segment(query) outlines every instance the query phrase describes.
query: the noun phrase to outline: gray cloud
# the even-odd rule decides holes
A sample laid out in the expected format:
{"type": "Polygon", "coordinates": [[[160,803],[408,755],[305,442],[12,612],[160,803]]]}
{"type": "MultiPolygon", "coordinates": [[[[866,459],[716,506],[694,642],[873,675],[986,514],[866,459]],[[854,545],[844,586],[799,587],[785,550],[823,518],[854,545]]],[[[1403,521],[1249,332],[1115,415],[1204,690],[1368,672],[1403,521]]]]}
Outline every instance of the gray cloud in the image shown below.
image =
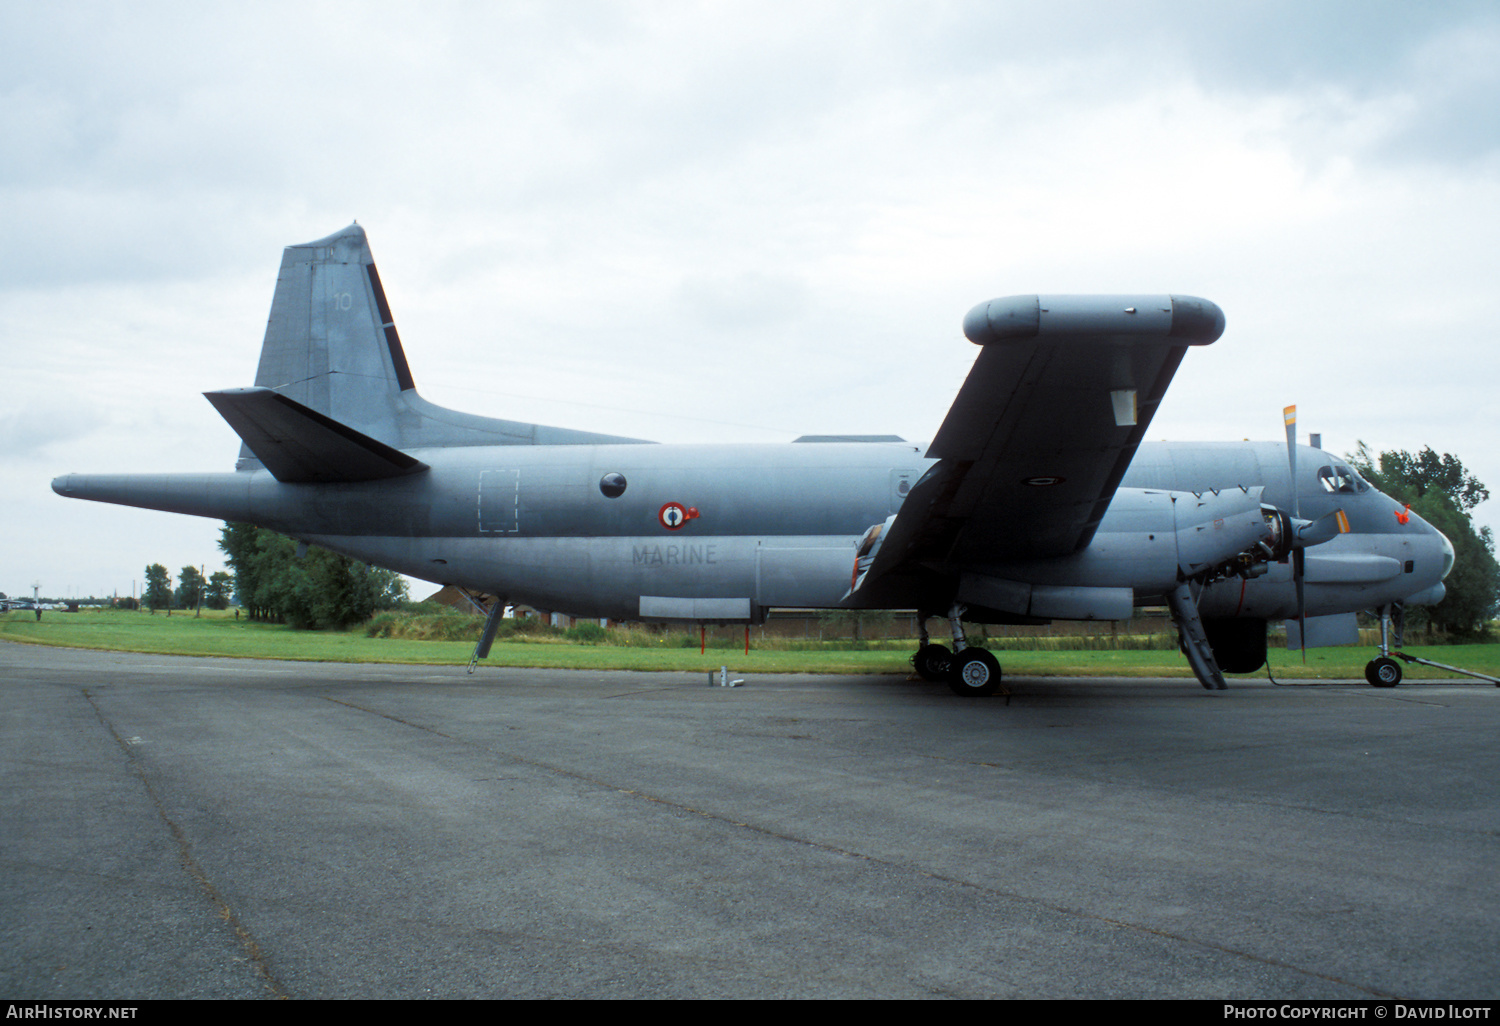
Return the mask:
{"type": "MultiPolygon", "coordinates": [[[[1500,194],[1494,185],[1497,14],[1490,3],[1060,3],[544,4],[0,5],[0,392],[5,445],[79,470],[224,467],[234,446],[197,391],[249,382],[281,246],[322,236],[357,218],[368,227],[419,383],[473,388],[453,401],[478,411],[645,437],[674,438],[679,415],[703,438],[711,421],[766,425],[786,432],[859,430],[930,436],[974,354],[957,329],[966,308],[993,295],[1031,291],[1171,290],[1202,293],[1226,305],[1230,334],[1186,363],[1156,429],[1189,437],[1274,436],[1278,406],[1297,398],[1322,427],[1387,448],[1434,444],[1500,483],[1484,424],[1463,414],[1488,402],[1500,194]],[[33,401],[44,410],[90,408],[109,429],[69,439],[34,431],[33,401]],[[1470,354],[1464,375],[1443,372],[1456,353],[1470,354]],[[550,409],[549,393],[578,404],[550,409]]],[[[0,481],[28,525],[46,525],[55,500],[39,475],[0,481]]],[[[125,573],[157,558],[176,566],[202,555],[132,552],[125,573]]],[[[73,559],[69,543],[37,547],[73,559]]]]}

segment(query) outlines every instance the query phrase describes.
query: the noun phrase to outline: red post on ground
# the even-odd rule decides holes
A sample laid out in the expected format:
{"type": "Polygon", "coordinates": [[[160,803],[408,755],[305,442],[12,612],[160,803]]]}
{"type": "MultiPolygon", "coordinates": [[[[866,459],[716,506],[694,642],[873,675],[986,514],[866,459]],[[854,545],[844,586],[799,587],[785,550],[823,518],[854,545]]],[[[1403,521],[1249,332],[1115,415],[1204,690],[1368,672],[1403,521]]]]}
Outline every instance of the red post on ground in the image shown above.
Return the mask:
{"type": "Polygon", "coordinates": [[[700,624],[700,656],[706,652],[706,625],[700,624]]]}

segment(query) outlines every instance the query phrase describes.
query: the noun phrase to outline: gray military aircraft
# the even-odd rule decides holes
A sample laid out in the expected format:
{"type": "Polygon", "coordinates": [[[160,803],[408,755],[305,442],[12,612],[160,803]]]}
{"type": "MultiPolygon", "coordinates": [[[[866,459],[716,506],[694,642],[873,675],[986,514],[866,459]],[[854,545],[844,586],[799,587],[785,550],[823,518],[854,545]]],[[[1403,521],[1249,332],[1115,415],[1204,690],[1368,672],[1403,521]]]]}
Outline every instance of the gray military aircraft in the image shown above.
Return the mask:
{"type": "MultiPolygon", "coordinates": [[[[1224,688],[1223,670],[1248,673],[1265,664],[1268,621],[1287,619],[1297,644],[1346,635],[1357,609],[1391,610],[1440,600],[1454,550],[1441,533],[1368,485],[1347,462],[1296,443],[1290,414],[1286,448],[1277,443],[1142,443],[1143,436],[1187,347],[1213,343],[1224,332],[1224,315],[1211,301],[1181,296],[1021,296],[994,300],[970,310],[963,328],[980,353],[935,438],[924,447],[890,436],[809,436],[776,445],[673,445],[469,415],[437,406],[418,395],[363,229],[355,224],[322,240],[285,248],[254,387],[205,393],[244,442],[234,472],[166,475],[70,474],[52,481],[62,496],[252,523],[411,576],[579,615],[657,622],[760,623],[770,607],[918,610],[922,636],[913,663],[923,676],[975,697],[1000,690],[1002,673],[992,653],[966,643],[962,623],[1035,624],[1055,619],[1120,620],[1142,605],[1169,605],[1191,668],[1206,689],[1224,688]],[[952,647],[931,643],[924,624],[937,615],[951,621],[952,647]]],[[[1399,664],[1382,657],[1366,672],[1372,683],[1399,682],[1399,664]]],[[[505,602],[499,602],[475,656],[486,655],[505,602]]]]}

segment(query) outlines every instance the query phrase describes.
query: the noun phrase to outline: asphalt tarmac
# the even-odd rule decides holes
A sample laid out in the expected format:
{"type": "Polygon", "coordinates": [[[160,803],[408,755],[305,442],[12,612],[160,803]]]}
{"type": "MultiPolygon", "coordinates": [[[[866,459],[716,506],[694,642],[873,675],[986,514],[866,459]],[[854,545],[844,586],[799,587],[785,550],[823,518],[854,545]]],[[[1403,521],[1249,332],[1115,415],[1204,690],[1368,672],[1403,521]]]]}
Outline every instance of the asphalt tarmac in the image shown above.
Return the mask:
{"type": "Polygon", "coordinates": [[[695,675],[313,664],[161,657],[0,644],[0,996],[8,999],[556,997],[1494,998],[1500,989],[1500,690],[1482,685],[1276,687],[1263,680],[1208,694],[1190,680],[1015,679],[1015,699],[966,700],[901,677],[751,676],[743,688],[716,688],[695,675]]]}

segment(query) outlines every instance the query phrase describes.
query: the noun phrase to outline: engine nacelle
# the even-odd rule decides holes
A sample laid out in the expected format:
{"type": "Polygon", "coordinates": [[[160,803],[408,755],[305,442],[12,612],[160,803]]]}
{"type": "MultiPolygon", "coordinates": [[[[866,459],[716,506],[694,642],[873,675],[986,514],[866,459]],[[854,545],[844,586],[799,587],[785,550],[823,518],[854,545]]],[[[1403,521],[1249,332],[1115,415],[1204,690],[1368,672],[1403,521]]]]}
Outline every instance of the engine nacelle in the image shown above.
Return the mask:
{"type": "MultiPolygon", "coordinates": [[[[1120,488],[1088,547],[1069,556],[1005,564],[953,567],[958,582],[952,596],[962,603],[1008,616],[1035,619],[1127,619],[1137,601],[1161,601],[1185,580],[1205,584],[1231,575],[1254,576],[1265,571],[1266,561],[1284,557],[1293,522],[1272,507],[1261,505],[1261,487],[1191,493],[1120,488]]],[[[897,518],[872,526],[857,543],[850,591],[857,591],[897,518]]]]}
{"type": "Polygon", "coordinates": [[[1012,615],[1044,619],[1126,619],[1137,600],[1160,600],[1185,580],[1208,582],[1233,574],[1251,576],[1264,571],[1267,559],[1278,558],[1273,521],[1262,508],[1260,487],[1193,493],[1120,489],[1088,547],[1068,557],[981,568],[963,568],[957,593],[958,601],[1012,615]]]}
{"type": "Polygon", "coordinates": [[[1281,558],[1272,542],[1281,524],[1277,516],[1267,516],[1267,510],[1275,512],[1273,507],[1263,506],[1260,500],[1262,489],[1256,488],[1200,493],[1172,493],[1179,578],[1203,582],[1232,573],[1248,572],[1250,567],[1263,565],[1267,559],[1281,558]]]}

